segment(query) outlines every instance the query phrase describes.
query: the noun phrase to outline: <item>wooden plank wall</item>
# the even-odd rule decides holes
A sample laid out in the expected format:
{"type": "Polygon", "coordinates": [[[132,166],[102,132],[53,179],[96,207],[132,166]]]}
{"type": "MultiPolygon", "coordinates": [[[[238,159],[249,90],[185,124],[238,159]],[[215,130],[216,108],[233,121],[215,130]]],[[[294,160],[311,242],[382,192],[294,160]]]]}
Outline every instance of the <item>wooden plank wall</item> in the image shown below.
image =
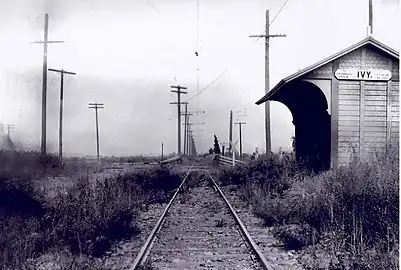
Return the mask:
{"type": "Polygon", "coordinates": [[[361,158],[365,159],[370,157],[374,153],[378,153],[386,150],[387,140],[387,95],[388,83],[375,81],[373,82],[366,81],[364,84],[364,105],[362,109],[364,117],[363,124],[363,146],[361,149],[361,158]]]}
{"type": "Polygon", "coordinates": [[[360,139],[360,81],[339,81],[338,102],[338,164],[348,164],[352,160],[353,150],[359,155],[360,139]]]}
{"type": "Polygon", "coordinates": [[[397,145],[398,147],[399,143],[399,94],[400,96],[399,87],[399,82],[397,81],[393,81],[395,82],[391,82],[390,104],[391,112],[391,117],[390,138],[390,142],[391,146],[397,145]]]}

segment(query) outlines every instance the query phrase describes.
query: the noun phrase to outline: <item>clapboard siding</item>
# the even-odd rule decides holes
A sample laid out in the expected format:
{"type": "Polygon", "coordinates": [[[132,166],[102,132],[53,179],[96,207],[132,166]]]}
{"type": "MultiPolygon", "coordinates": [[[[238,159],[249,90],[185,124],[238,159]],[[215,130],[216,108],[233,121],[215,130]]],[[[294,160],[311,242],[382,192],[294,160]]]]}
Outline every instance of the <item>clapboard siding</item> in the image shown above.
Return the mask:
{"type": "Polygon", "coordinates": [[[362,158],[368,158],[373,152],[377,152],[377,149],[385,148],[387,144],[387,137],[388,117],[387,116],[388,82],[367,82],[364,83],[363,94],[363,103],[364,105],[362,109],[363,117],[363,131],[362,138],[363,142],[360,153],[362,158]]]}
{"type": "Polygon", "coordinates": [[[338,110],[338,160],[339,164],[345,164],[350,162],[353,156],[352,152],[354,151],[359,152],[360,134],[360,83],[353,81],[339,81],[338,110]]]}
{"type": "MultiPolygon", "coordinates": [[[[400,95],[399,88],[399,83],[398,81],[394,81],[390,83],[391,87],[390,98],[390,110],[391,118],[390,116],[391,121],[390,132],[390,143],[391,147],[400,145],[399,144],[399,93],[400,95]]],[[[397,66],[397,72],[398,70],[398,63],[393,62],[393,68],[396,63],[397,66]]]]}

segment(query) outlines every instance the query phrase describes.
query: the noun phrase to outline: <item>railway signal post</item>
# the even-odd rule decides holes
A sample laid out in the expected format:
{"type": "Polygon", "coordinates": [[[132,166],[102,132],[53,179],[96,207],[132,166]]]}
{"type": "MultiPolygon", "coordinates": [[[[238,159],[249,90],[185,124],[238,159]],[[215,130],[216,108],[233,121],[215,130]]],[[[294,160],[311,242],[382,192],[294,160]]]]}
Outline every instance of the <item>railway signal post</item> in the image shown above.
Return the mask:
{"type": "Polygon", "coordinates": [[[98,109],[104,109],[104,104],[100,103],[89,103],[89,108],[91,108],[95,109],[96,121],[96,130],[97,148],[97,161],[99,165],[100,163],[99,146],[99,137],[98,120],[98,109]]]}
{"type": "Polygon", "coordinates": [[[46,120],[47,98],[47,47],[49,43],[62,43],[65,41],[49,41],[48,38],[48,15],[46,12],[45,17],[44,35],[44,39],[43,41],[39,41],[31,42],[32,43],[40,43],[44,44],[43,61],[43,71],[42,92],[42,121],[41,148],[41,154],[44,155],[46,154],[46,120]]]}
{"type": "Polygon", "coordinates": [[[61,77],[60,96],[60,102],[59,129],[59,155],[61,159],[62,157],[62,129],[63,111],[63,103],[64,77],[65,74],[72,75],[76,75],[76,73],[63,70],[64,69],[59,70],[55,69],[47,69],[50,71],[54,72],[59,73],[61,77]]]}

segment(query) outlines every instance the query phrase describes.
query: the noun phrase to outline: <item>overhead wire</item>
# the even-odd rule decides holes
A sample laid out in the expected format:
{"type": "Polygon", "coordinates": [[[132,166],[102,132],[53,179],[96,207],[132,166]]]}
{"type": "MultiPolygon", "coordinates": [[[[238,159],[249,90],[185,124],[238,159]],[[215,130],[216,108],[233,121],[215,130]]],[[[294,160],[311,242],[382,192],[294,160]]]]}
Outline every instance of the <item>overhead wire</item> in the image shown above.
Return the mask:
{"type": "Polygon", "coordinates": [[[199,95],[206,90],[211,86],[225,74],[228,70],[227,68],[226,70],[215,79],[208,85],[203,89],[196,94],[190,98],[185,101],[187,102],[191,100],[199,95]]]}
{"type": "Polygon", "coordinates": [[[148,3],[153,9],[154,10],[157,12],[160,17],[163,17],[154,4],[149,0],[147,0],[148,3]]]}
{"type": "MultiPolygon", "coordinates": [[[[206,90],[219,79],[228,71],[227,67],[226,70],[221,74],[214,80],[213,80],[211,84],[210,84],[206,87],[200,91],[197,91],[197,94],[188,99],[187,101],[190,100],[196,96],[198,96],[203,92],[206,90]]],[[[275,20],[277,18],[284,8],[289,1],[290,0],[286,0],[277,13],[273,19],[269,24],[269,26],[271,26],[275,20]]],[[[260,38],[259,38],[251,45],[253,46],[260,38]]],[[[264,31],[264,35],[266,32],[267,31],[264,31]]],[[[196,0],[198,1],[200,0],[196,0]]]]}
{"type": "MultiPolygon", "coordinates": [[[[269,28],[270,27],[281,12],[289,0],[286,0],[280,9],[272,20],[269,24],[269,28]]],[[[260,36],[259,38],[255,40],[255,41],[252,45],[256,44],[261,38],[260,36]]],[[[265,35],[266,34],[266,30],[265,30],[262,35],[265,35]]]]}

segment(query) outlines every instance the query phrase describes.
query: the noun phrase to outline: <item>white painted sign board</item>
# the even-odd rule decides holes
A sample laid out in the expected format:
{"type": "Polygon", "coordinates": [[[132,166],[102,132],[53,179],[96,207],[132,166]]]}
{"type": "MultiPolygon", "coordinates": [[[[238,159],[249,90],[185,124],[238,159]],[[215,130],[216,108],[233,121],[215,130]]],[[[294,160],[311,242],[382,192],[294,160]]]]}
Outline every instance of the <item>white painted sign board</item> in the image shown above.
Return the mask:
{"type": "Polygon", "coordinates": [[[335,77],[339,80],[356,80],[377,81],[389,81],[391,78],[391,71],[387,70],[377,70],[355,69],[338,69],[335,73],[335,77]]]}

